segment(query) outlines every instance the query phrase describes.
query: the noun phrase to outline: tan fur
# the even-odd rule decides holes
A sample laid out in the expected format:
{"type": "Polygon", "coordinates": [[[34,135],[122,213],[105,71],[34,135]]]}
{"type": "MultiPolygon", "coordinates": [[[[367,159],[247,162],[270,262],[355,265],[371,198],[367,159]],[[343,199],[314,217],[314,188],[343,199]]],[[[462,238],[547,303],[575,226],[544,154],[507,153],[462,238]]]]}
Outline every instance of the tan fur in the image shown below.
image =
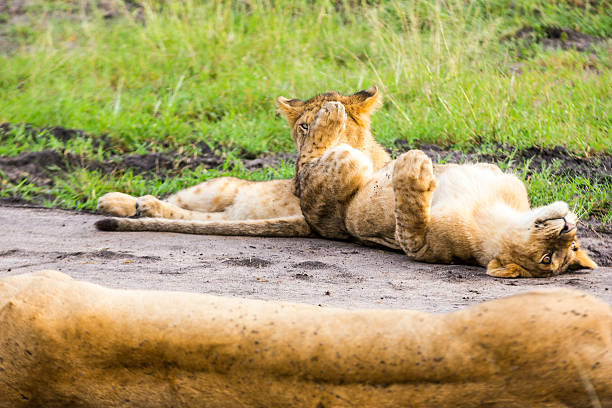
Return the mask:
{"type": "Polygon", "coordinates": [[[485,266],[489,275],[500,277],[544,277],[560,274],[569,269],[594,268],[597,266],[580,247],[576,239],[576,216],[570,212],[567,203],[557,202],[540,208],[530,209],[525,187],[515,176],[503,173],[496,167],[477,165],[448,166],[435,176],[430,159],[421,151],[410,151],[396,160],[393,178],[396,203],[396,238],[404,250],[418,260],[429,262],[454,263],[471,263],[485,266]],[[544,262],[545,257],[550,257],[550,262],[544,262]]]}
{"type": "Polygon", "coordinates": [[[291,180],[275,180],[264,182],[247,181],[232,177],[223,177],[202,183],[179,192],[162,201],[150,195],[136,198],[126,194],[115,192],[109,193],[99,198],[97,208],[100,213],[121,217],[134,216],[187,220],[237,220],[274,219],[279,217],[296,216],[301,214],[298,199],[292,194],[293,186],[291,180]]]}
{"type": "Polygon", "coordinates": [[[102,230],[141,231],[160,231],[203,235],[258,236],[281,237],[305,237],[312,236],[311,229],[302,216],[288,216],[275,218],[263,219],[241,220],[240,222],[224,220],[213,221],[183,220],[160,218],[150,218],[130,219],[128,223],[124,220],[112,218],[98,221],[97,226],[102,230]]]}
{"type": "Polygon", "coordinates": [[[0,279],[0,407],[271,407],[612,407],[612,309],[605,302],[585,293],[564,289],[531,292],[487,302],[448,314],[432,314],[408,310],[347,310],[281,302],[227,298],[191,293],[107,289],[94,284],[75,281],[60,272],[49,271],[0,279]]]}
{"type": "MultiPolygon", "coordinates": [[[[137,200],[139,214],[144,216],[196,220],[229,220],[223,224],[196,223],[193,229],[188,222],[175,224],[150,220],[116,220],[98,224],[101,229],[133,231],[144,230],[226,234],[243,231],[241,235],[280,234],[287,225],[272,227],[279,217],[292,219],[291,230],[300,231],[299,237],[310,234],[308,227],[325,238],[353,239],[366,244],[376,244],[402,250],[419,261],[442,263],[468,263],[487,267],[487,274],[499,277],[535,277],[556,275],[569,269],[596,268],[595,264],[579,246],[575,238],[576,217],[563,202],[531,210],[524,185],[515,176],[503,173],[496,165],[482,163],[473,165],[434,165],[422,151],[413,150],[392,161],[386,151],[373,138],[369,130],[371,113],[381,104],[378,88],[374,87],[348,96],[330,92],[304,101],[279,97],[279,111],[287,118],[298,153],[294,179],[261,183],[225,178],[208,182],[179,193],[164,203],[148,195],[137,200]],[[250,219],[262,219],[254,230],[250,219]],[[572,226],[566,232],[564,226],[572,226]]],[[[122,216],[129,205],[113,206],[116,201],[130,196],[111,194],[100,198],[99,209],[122,216]],[[106,201],[114,204],[106,208],[106,201]]]]}

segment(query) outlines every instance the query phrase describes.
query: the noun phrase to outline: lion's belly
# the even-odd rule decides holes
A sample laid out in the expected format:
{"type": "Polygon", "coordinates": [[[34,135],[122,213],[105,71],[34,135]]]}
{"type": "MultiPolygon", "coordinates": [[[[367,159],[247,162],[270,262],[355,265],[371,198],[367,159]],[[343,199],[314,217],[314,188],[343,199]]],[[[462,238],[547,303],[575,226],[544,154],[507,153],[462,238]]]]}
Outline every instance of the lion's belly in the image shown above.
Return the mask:
{"type": "Polygon", "coordinates": [[[371,181],[359,191],[350,204],[346,216],[346,227],[351,234],[366,243],[373,243],[399,249],[399,246],[395,240],[394,192],[392,186],[392,175],[394,161],[381,170],[375,173],[371,181]]]}
{"type": "Polygon", "coordinates": [[[457,210],[461,210],[467,207],[488,205],[501,201],[518,209],[529,208],[525,189],[521,181],[512,175],[501,172],[497,167],[483,164],[475,165],[462,165],[450,167],[437,175],[437,185],[432,198],[432,210],[441,207],[448,207],[457,210]]]}
{"type": "Polygon", "coordinates": [[[493,212],[500,211],[500,219],[504,219],[502,211],[508,208],[519,211],[528,210],[529,205],[525,188],[521,181],[513,175],[503,173],[499,169],[482,165],[462,165],[450,167],[437,175],[437,185],[432,198],[430,227],[427,239],[433,241],[429,255],[434,261],[450,263],[455,262],[481,264],[485,263],[483,242],[488,240],[490,232],[482,228],[482,218],[493,212]]]}

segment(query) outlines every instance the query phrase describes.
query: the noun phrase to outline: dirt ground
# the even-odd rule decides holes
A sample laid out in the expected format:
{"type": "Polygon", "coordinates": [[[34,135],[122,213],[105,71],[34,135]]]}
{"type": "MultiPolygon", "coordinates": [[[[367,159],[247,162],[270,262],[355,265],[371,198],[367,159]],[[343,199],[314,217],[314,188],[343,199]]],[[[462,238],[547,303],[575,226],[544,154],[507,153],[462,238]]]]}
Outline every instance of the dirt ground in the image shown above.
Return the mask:
{"type": "MultiPolygon", "coordinates": [[[[271,299],[350,308],[407,308],[433,312],[445,312],[483,301],[533,289],[552,287],[571,287],[597,295],[612,304],[612,266],[601,267],[592,272],[582,271],[545,279],[498,279],[486,276],[484,268],[455,265],[433,265],[414,262],[402,253],[364,247],[350,243],[316,239],[302,239],[201,236],[169,233],[131,232],[100,232],[92,224],[101,216],[76,212],[0,205],[0,277],[44,269],[57,269],[75,278],[117,288],[172,290],[261,299],[271,299]]],[[[612,248],[612,234],[591,232],[582,235],[583,246],[599,251],[594,254],[597,261],[609,265],[612,248]]]]}
{"type": "Polygon", "coordinates": [[[517,31],[512,35],[502,38],[502,41],[517,40],[526,44],[539,43],[545,48],[557,49],[560,48],[565,50],[570,49],[574,49],[578,51],[585,52],[591,50],[594,45],[598,45],[604,43],[604,39],[591,36],[572,29],[555,26],[550,26],[544,25],[540,27],[524,27],[517,31]]]}

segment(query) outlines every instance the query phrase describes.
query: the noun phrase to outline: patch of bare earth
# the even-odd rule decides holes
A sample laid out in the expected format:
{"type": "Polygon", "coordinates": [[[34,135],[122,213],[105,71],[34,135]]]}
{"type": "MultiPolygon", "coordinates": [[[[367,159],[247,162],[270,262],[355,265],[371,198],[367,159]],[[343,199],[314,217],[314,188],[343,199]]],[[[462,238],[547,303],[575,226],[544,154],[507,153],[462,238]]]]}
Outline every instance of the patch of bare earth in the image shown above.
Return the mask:
{"type": "Polygon", "coordinates": [[[542,171],[543,166],[549,168],[554,175],[580,176],[595,182],[612,182],[612,155],[604,153],[586,157],[577,155],[560,146],[549,148],[532,147],[525,149],[519,149],[506,145],[491,145],[487,150],[495,153],[470,152],[466,153],[459,151],[446,149],[436,145],[412,145],[404,140],[396,140],[394,151],[395,155],[414,148],[422,149],[434,162],[455,163],[468,163],[483,162],[492,163],[507,162],[512,168],[526,168],[530,172],[542,171]]]}
{"type": "MultiPolygon", "coordinates": [[[[58,150],[47,149],[34,152],[25,152],[13,157],[0,157],[0,169],[10,183],[17,183],[25,179],[38,186],[52,186],[54,177],[61,177],[62,173],[78,168],[85,168],[91,170],[99,170],[105,173],[112,173],[131,170],[134,174],[163,177],[177,174],[184,170],[192,170],[201,167],[205,169],[217,168],[224,164],[226,158],[217,154],[205,143],[199,143],[200,152],[194,156],[187,156],[174,152],[154,152],[143,154],[127,154],[115,155],[103,161],[92,160],[85,156],[58,150]]],[[[24,136],[35,142],[38,137],[52,137],[61,142],[65,143],[74,138],[87,138],[91,140],[92,147],[96,149],[100,148],[112,150],[112,141],[104,135],[93,137],[80,130],[68,129],[58,126],[42,128],[35,128],[29,125],[23,125],[24,136]]],[[[277,167],[281,161],[292,161],[295,155],[287,154],[279,154],[260,157],[243,158],[242,163],[245,168],[251,170],[266,167],[277,167]]],[[[8,138],[8,134],[15,129],[13,125],[6,123],[0,125],[0,142],[8,138]]]]}
{"type": "Polygon", "coordinates": [[[585,34],[573,29],[554,26],[543,26],[541,27],[523,27],[511,35],[504,37],[503,40],[516,40],[523,44],[539,44],[545,48],[569,50],[572,49],[583,52],[592,50],[594,46],[600,45],[604,43],[605,39],[600,38],[585,34]]]}
{"type": "MultiPolygon", "coordinates": [[[[93,228],[98,215],[51,209],[6,207],[0,204],[0,224],[7,239],[0,239],[0,277],[45,269],[56,269],[76,278],[116,288],[175,290],[260,299],[280,300],[314,304],[323,307],[334,306],[352,308],[405,308],[436,312],[451,311],[487,300],[535,289],[561,287],[579,289],[595,295],[612,304],[612,267],[602,267],[592,271],[580,271],[543,279],[500,279],[487,276],[483,267],[417,263],[402,253],[361,246],[352,243],[308,238],[276,238],[201,236],[184,234],[141,232],[102,232],[93,228]]],[[[592,235],[593,245],[600,248],[610,247],[610,236],[592,235]]]]}

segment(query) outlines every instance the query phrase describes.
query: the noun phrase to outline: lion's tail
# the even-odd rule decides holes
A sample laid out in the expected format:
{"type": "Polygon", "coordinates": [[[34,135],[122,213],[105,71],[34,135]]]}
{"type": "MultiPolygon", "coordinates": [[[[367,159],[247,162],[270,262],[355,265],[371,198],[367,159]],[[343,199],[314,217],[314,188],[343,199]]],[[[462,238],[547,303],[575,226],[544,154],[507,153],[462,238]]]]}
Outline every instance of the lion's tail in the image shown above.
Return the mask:
{"type": "Polygon", "coordinates": [[[181,220],[157,218],[106,218],[98,221],[94,224],[100,231],[148,231],[184,233],[204,235],[255,236],[282,237],[303,237],[314,236],[304,217],[300,215],[272,219],[250,220],[197,221],[193,220],[181,220]]]}

